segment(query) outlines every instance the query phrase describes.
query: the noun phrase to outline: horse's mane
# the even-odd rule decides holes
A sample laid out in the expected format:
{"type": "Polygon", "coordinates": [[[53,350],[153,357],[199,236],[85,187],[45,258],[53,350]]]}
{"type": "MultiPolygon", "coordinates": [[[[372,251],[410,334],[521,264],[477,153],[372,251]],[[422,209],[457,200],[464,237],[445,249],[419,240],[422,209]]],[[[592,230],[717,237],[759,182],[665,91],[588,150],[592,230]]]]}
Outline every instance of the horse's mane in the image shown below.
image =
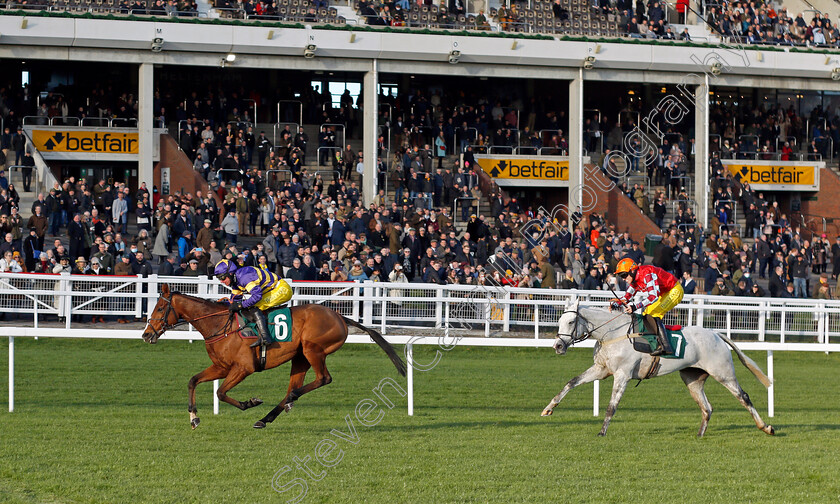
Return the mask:
{"type": "Polygon", "coordinates": [[[177,295],[187,298],[191,300],[196,301],[208,306],[217,306],[220,304],[214,300],[207,299],[198,297],[193,295],[183,293],[179,291],[172,291],[171,294],[172,296],[177,295]]]}

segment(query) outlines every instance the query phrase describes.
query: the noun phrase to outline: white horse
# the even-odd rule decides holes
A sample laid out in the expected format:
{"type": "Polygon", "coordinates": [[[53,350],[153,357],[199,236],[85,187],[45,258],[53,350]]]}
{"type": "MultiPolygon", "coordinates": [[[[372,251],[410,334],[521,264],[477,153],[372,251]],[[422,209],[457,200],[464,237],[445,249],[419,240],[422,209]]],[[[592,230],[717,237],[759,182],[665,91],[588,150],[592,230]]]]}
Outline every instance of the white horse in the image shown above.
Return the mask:
{"type": "MultiPolygon", "coordinates": [[[[612,313],[604,308],[582,306],[576,300],[568,302],[564,314],[560,317],[558,335],[554,348],[558,354],[564,354],[571,344],[591,337],[597,341],[593,358],[594,364],[583,373],[569,381],[558,395],[554,397],[542,412],[542,416],[549,416],[561,400],[576,386],[614,376],[612,395],[599,436],[606,435],[609,424],[630,380],[645,378],[654,362],[654,358],[647,354],[636,352],[627,336],[632,317],[623,313],[612,313]]],[[[683,329],[685,351],[682,359],[661,359],[659,368],[649,377],[662,376],[678,370],[692,396],[702,411],[702,422],[697,436],[704,436],[712,412],[712,408],[704,392],[705,381],[710,375],[730,391],[751,414],[758,428],[769,435],[774,434],[773,426],[764,423],[746,393],[738,383],[730,350],[734,350],[739,359],[766,388],[772,383],[755,362],[748,357],[728,338],[711,330],[698,327],[687,327],[683,329]]]]}

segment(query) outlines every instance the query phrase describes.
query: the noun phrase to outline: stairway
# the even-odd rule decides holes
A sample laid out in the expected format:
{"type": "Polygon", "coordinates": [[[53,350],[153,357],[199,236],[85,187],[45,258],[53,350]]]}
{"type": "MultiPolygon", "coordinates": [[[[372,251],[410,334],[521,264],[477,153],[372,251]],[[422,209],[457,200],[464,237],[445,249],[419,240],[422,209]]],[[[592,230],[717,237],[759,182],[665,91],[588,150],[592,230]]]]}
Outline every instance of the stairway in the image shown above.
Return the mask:
{"type": "Polygon", "coordinates": [[[23,189],[23,179],[22,174],[19,169],[9,169],[6,174],[10,184],[13,184],[17,191],[20,198],[19,207],[20,213],[24,218],[28,218],[31,214],[30,210],[33,203],[37,198],[35,178],[37,170],[33,170],[33,181],[30,188],[31,192],[25,192],[23,189]]]}

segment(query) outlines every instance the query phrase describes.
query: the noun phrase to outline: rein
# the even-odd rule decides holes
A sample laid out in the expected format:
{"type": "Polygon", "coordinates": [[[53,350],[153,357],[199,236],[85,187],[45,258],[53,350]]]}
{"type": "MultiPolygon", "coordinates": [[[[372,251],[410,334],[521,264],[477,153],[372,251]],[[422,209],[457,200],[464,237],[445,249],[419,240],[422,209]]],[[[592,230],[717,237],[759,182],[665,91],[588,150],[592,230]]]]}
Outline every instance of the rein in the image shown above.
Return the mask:
{"type": "MultiPolygon", "coordinates": [[[[578,310],[571,313],[575,313],[575,325],[572,334],[563,334],[559,333],[557,337],[563,337],[561,336],[569,337],[571,340],[570,346],[574,344],[590,338],[593,332],[605,326],[620,317],[622,312],[603,323],[590,329],[586,329],[581,336],[578,336],[578,328],[581,318],[588,327],[589,321],[582,316],[578,310]]],[[[601,342],[602,346],[624,338],[616,338],[607,342],[601,342]]]]}
{"type": "MultiPolygon", "coordinates": [[[[163,317],[159,318],[150,317],[147,322],[148,327],[153,331],[155,337],[159,338],[164,332],[181,326],[187,324],[191,324],[197,321],[223,314],[228,310],[214,312],[190,319],[175,313],[179,320],[173,324],[168,324],[169,315],[174,309],[172,305],[172,295],[168,297],[160,296],[166,303],[166,308],[164,312],[163,317]],[[160,330],[155,329],[149,322],[158,321],[162,322],[160,330]]],[[[212,344],[233,332],[229,329],[232,325],[234,318],[234,314],[230,313],[227,321],[220,331],[213,334],[205,338],[205,344],[212,344]]]]}

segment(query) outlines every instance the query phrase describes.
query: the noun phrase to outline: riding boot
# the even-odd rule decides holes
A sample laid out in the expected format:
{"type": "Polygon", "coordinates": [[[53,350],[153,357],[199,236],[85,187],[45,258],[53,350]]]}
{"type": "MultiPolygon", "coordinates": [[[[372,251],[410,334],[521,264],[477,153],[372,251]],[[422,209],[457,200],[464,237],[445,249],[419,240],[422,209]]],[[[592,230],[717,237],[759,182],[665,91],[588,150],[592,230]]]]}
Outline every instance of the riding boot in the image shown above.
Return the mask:
{"type": "Polygon", "coordinates": [[[655,322],[657,330],[656,333],[656,337],[659,347],[651,353],[650,356],[670,355],[674,353],[670,343],[670,339],[665,328],[663,320],[659,318],[652,318],[655,322]]]}
{"type": "Polygon", "coordinates": [[[250,345],[251,349],[260,346],[267,346],[269,341],[269,335],[266,316],[258,307],[253,307],[242,311],[242,313],[248,321],[255,323],[258,331],[258,340],[250,345]]]}

